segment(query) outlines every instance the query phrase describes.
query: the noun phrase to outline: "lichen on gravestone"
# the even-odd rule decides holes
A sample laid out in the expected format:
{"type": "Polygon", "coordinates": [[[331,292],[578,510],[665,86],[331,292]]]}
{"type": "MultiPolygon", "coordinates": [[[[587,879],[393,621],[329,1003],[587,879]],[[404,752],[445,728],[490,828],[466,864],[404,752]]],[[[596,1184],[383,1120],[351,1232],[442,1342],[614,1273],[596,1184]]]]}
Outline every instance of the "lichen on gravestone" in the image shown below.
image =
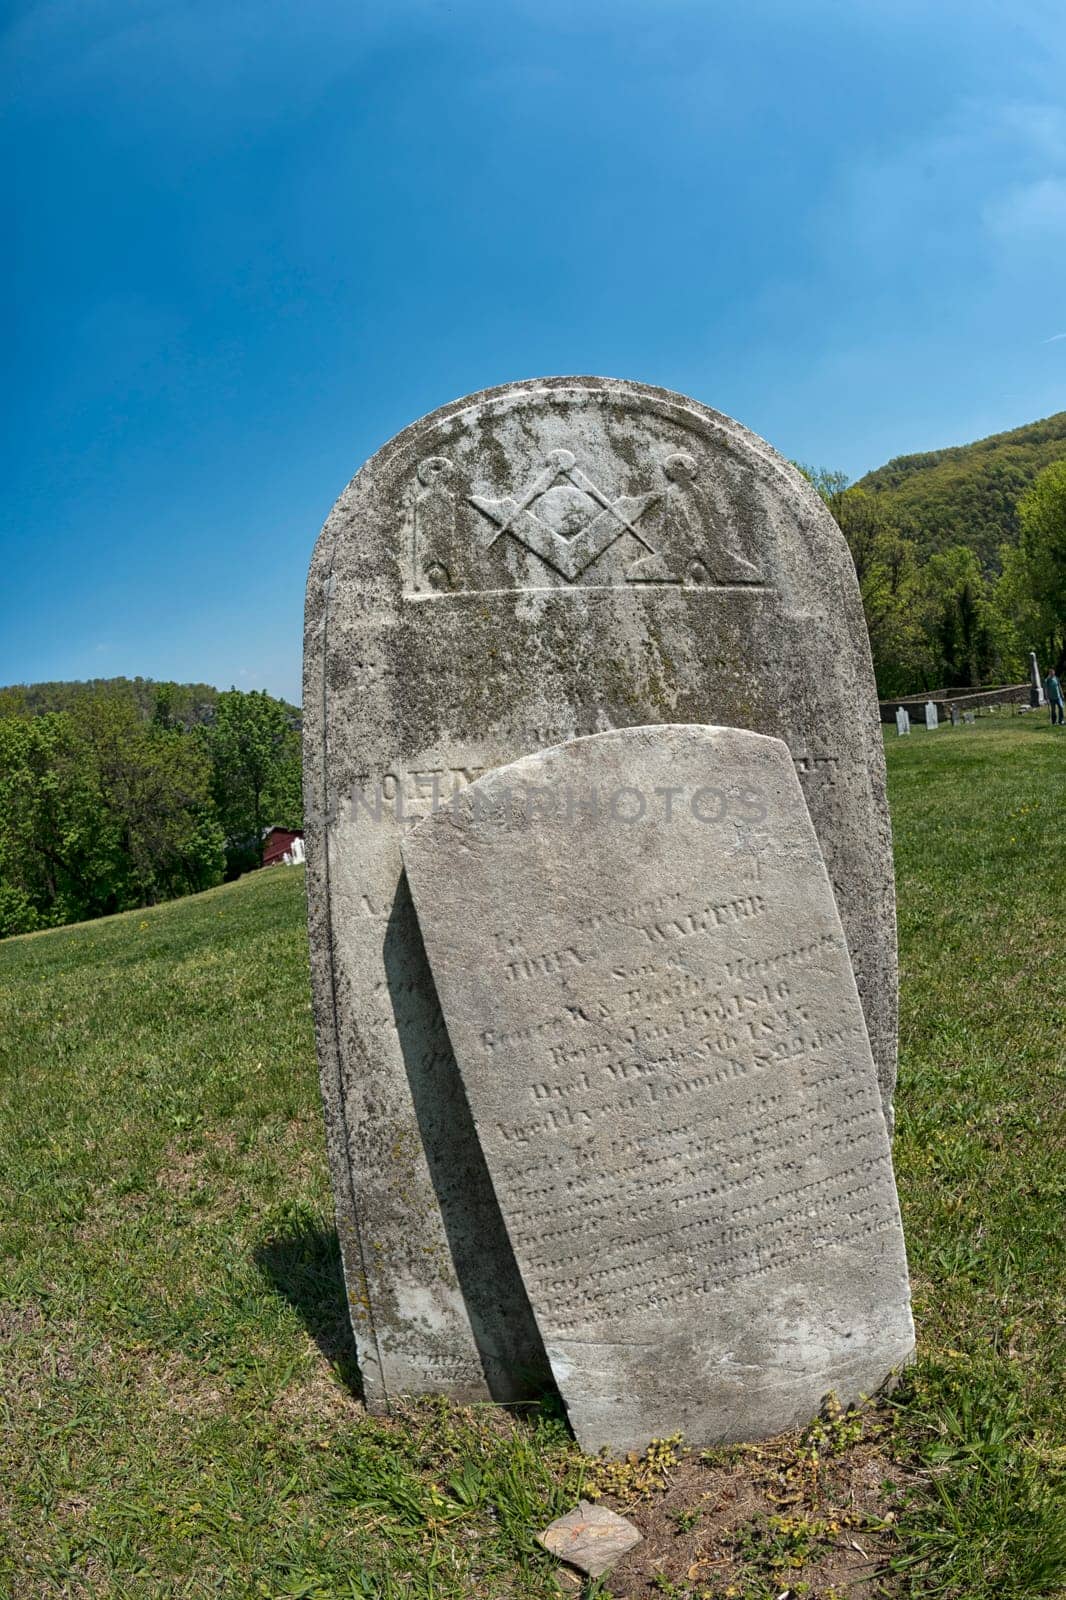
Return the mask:
{"type": "Polygon", "coordinates": [[[875,1391],[911,1356],[914,1339],[903,1237],[875,1066],[831,884],[786,745],[742,730],[681,725],[632,728],[575,740],[496,769],[410,831],[401,848],[456,1064],[524,1288],[576,1437],[586,1452],[643,1449],[652,1438],[679,1432],[697,1446],[770,1436],[807,1422],[831,1390],[847,1404],[875,1391]]]}
{"type": "Polygon", "coordinates": [[[740,726],[784,740],[798,775],[837,898],[889,1116],[895,1069],[896,963],[891,849],[877,704],[858,588],[843,536],[809,484],[762,440],[700,403],[645,385],[595,378],[552,378],[509,385],[448,404],[385,444],[337,500],[317,545],[307,588],[303,713],[309,923],[316,1030],[340,1245],[366,1400],[372,1412],[407,1394],[440,1393],[462,1400],[523,1398],[551,1379],[461,1090],[401,868],[400,842],[411,824],[483,773],[543,747],[608,729],[670,720],[740,726]]]}

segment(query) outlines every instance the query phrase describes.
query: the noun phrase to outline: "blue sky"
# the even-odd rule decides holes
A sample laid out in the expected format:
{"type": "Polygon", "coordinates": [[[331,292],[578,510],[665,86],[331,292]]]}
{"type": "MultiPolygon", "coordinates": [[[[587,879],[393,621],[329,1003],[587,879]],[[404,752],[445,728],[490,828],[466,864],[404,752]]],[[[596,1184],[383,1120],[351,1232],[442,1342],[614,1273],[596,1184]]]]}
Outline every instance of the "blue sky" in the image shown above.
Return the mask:
{"type": "Polygon", "coordinates": [[[261,688],[298,699],[302,591],[313,540],[334,498],[365,457],[410,420],[461,394],[508,379],[571,371],[631,377],[679,389],[739,418],[790,456],[859,474],[893,455],[971,439],[1066,407],[1066,13],[1059,0],[772,4],[767,0],[344,0],[49,0],[7,6],[0,53],[6,205],[17,231],[3,258],[8,404],[2,447],[6,512],[0,549],[0,682],[128,674],[261,688]]]}

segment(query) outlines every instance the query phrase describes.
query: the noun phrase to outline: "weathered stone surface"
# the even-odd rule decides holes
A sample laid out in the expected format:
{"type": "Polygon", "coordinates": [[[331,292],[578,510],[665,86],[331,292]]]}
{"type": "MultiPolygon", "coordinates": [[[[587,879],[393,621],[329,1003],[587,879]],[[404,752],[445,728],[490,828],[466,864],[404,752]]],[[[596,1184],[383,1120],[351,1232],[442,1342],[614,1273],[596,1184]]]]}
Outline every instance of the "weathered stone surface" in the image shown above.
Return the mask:
{"type": "Polygon", "coordinates": [[[938,728],[939,723],[938,710],[936,704],[929,700],[925,705],[925,722],[928,730],[934,730],[938,728]]]}
{"type": "Polygon", "coordinates": [[[575,1510],[551,1523],[537,1538],[539,1543],[552,1554],[591,1577],[601,1576],[617,1563],[620,1558],[641,1541],[641,1535],[631,1522],[605,1507],[582,1500],[575,1510]]]}
{"type": "Polygon", "coordinates": [[[401,850],[469,1106],[523,1280],[571,1423],[585,1449],[631,1450],[679,1430],[696,1443],[764,1436],[807,1421],[831,1389],[846,1403],[877,1389],[914,1347],[903,1239],[874,1064],[833,893],[786,745],[741,730],[684,726],[629,729],[585,738],[522,759],[483,777],[410,832],[401,850]]]}
{"type": "Polygon", "coordinates": [[[309,912],[317,1033],[339,1233],[368,1404],[378,1410],[392,1394],[437,1391],[468,1399],[521,1391],[544,1359],[507,1275],[514,1270],[473,1131],[461,1115],[448,1044],[401,878],[399,844],[407,820],[482,771],[561,740],[617,726],[673,720],[745,726],[788,742],[837,893],[888,1103],[894,1072],[896,970],[891,856],[880,730],[864,622],[850,558],[839,530],[810,486],[763,442],[725,417],[670,392],[607,379],[539,379],[461,400],[411,426],[369,461],[337,502],[316,548],[307,593],[304,708],[309,912]]]}
{"type": "Polygon", "coordinates": [[[896,714],[897,736],[904,736],[910,733],[910,720],[908,711],[905,707],[901,706],[897,708],[896,714]]]}

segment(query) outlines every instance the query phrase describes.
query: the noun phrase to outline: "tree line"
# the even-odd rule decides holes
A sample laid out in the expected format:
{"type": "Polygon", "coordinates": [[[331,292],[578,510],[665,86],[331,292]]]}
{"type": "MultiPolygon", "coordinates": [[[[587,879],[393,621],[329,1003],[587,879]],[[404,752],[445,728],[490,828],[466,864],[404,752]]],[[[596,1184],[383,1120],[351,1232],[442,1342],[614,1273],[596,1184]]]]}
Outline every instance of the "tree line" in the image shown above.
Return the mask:
{"type": "MultiPolygon", "coordinates": [[[[181,685],[138,678],[0,688],[0,937],[135,908],[207,888],[259,864],[264,829],[302,826],[299,710],[260,691],[217,691],[206,685],[181,685]]],[[[801,466],[840,525],[853,556],[868,626],[879,693],[883,698],[943,688],[1025,680],[1029,651],[1035,649],[1042,668],[1066,669],[1066,459],[1058,459],[1033,477],[1012,510],[1019,534],[984,559],[972,541],[934,548],[898,494],[850,484],[842,472],[801,466]]]]}
{"type": "Polygon", "coordinates": [[[1040,472],[1015,503],[1018,541],[1000,543],[992,559],[983,560],[972,544],[952,543],[930,555],[923,547],[923,531],[896,496],[849,483],[844,473],[800,465],[842,528],[854,561],[868,627],[879,694],[883,698],[943,688],[1024,681],[1028,675],[1028,654],[1035,649],[1042,671],[1066,666],[1066,460],[1057,460],[1040,472]]]}
{"type": "Polygon", "coordinates": [[[302,826],[299,712],[265,693],[159,683],[146,704],[145,680],[118,680],[84,685],[54,685],[0,690],[0,937],[137,908],[207,888],[259,864],[263,831],[271,826],[302,826]]]}

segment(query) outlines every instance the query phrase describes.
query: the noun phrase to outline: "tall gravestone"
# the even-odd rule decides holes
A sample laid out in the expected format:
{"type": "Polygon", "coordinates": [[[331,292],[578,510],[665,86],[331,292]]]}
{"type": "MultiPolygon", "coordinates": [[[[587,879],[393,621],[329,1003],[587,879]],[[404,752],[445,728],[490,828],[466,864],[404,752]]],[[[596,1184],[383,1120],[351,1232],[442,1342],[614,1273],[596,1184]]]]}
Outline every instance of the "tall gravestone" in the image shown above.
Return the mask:
{"type": "Polygon", "coordinates": [[[925,722],[927,730],[932,731],[937,729],[939,724],[938,710],[936,704],[929,700],[925,705],[925,722]]]}
{"type": "Polygon", "coordinates": [[[679,1430],[696,1444],[766,1436],[807,1421],[830,1390],[846,1404],[876,1390],[913,1350],[907,1272],[886,1127],[861,1006],[830,883],[786,745],[737,729],[665,726],[598,734],[534,754],[485,776],[409,833],[403,857],[470,1110],[527,1294],[576,1436],[585,1449],[627,1451],[679,1430]]]}
{"type": "Polygon", "coordinates": [[[1029,655],[1030,699],[1030,708],[1037,708],[1045,703],[1045,695],[1036,653],[1031,651],[1029,655]]]}
{"type": "Polygon", "coordinates": [[[896,712],[896,718],[897,732],[898,736],[904,736],[910,733],[910,722],[909,713],[905,707],[899,705],[896,712]]]}
{"type": "Polygon", "coordinates": [[[305,794],[310,932],[317,1036],[341,1248],[367,1401],[372,1410],[407,1392],[506,1398],[538,1385],[544,1360],[473,1128],[454,1112],[462,1094],[401,867],[400,841],[412,822],[486,771],[553,743],[613,728],[669,721],[724,724],[776,736],[788,746],[823,853],[851,953],[888,1115],[894,1078],[896,967],[891,847],[878,710],[865,626],[852,564],[840,531],[808,483],[769,447],[730,419],[668,391],[603,378],[557,378],[520,383],[455,402],[403,431],[364,466],[336,503],[316,547],[307,590],[304,703],[305,794]]]}

